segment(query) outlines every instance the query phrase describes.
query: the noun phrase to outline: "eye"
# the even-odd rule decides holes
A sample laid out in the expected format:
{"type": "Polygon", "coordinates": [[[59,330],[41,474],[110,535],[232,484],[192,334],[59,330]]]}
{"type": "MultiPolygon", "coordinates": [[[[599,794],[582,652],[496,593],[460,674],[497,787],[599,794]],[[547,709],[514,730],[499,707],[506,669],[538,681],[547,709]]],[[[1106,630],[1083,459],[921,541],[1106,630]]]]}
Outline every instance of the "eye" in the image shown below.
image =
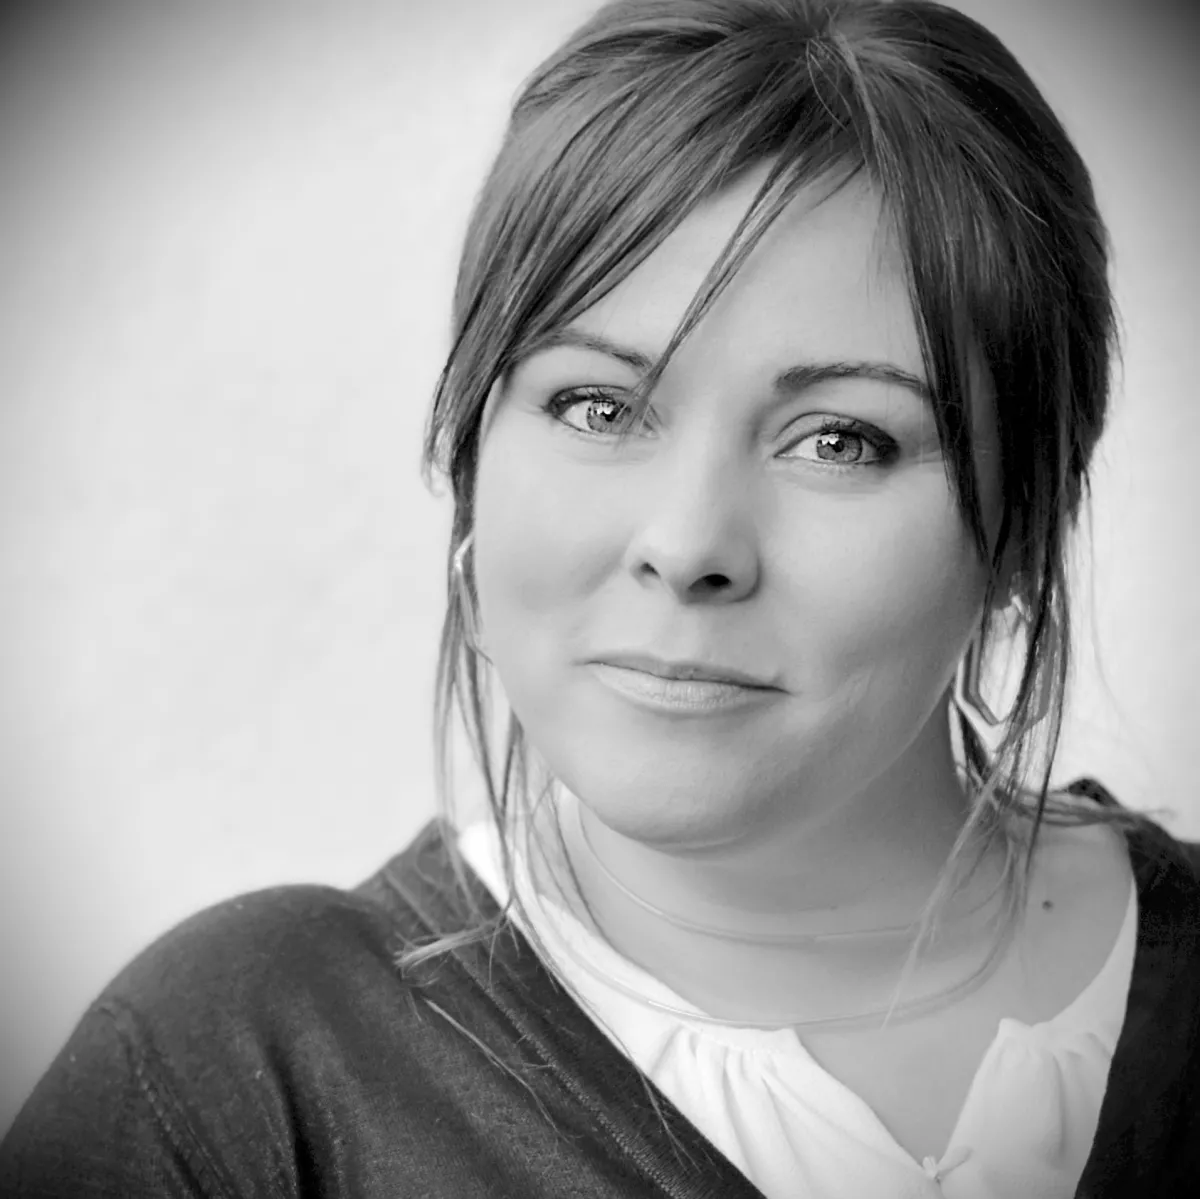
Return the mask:
{"type": "Polygon", "coordinates": [[[805,452],[787,455],[833,468],[878,466],[886,464],[895,455],[897,444],[880,431],[857,421],[840,418],[826,418],[822,425],[791,444],[790,452],[804,447],[805,452]]]}
{"type": "Polygon", "coordinates": [[[581,435],[602,437],[611,434],[619,434],[632,431],[635,412],[634,407],[607,389],[596,387],[581,387],[558,393],[544,405],[544,409],[555,419],[581,435]],[[578,410],[575,419],[569,419],[566,414],[578,410]]]}

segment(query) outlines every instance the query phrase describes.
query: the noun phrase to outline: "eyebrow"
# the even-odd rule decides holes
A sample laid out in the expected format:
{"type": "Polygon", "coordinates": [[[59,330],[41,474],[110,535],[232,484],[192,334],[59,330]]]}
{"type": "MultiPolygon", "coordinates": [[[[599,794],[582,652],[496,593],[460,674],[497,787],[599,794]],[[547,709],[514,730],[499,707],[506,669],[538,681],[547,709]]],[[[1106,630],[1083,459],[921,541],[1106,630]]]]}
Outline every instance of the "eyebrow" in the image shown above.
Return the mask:
{"type": "MultiPolygon", "coordinates": [[[[890,363],[870,360],[807,361],[779,371],[773,381],[773,390],[780,396],[796,395],[813,386],[825,381],[858,378],[901,386],[913,392],[925,403],[932,403],[931,391],[925,380],[890,363]]],[[[639,350],[575,328],[568,327],[551,331],[536,339],[527,357],[557,347],[579,348],[604,354],[622,362],[641,374],[649,373],[653,365],[652,358],[639,350]]]]}

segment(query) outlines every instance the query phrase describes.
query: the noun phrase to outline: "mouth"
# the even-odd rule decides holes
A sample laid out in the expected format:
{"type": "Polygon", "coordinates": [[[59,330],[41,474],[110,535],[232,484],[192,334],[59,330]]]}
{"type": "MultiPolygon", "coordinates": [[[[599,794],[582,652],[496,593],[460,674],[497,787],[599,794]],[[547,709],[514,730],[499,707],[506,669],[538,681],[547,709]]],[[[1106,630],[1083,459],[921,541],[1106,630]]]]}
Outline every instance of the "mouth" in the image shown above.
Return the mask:
{"type": "Polygon", "coordinates": [[[597,665],[613,667],[628,671],[636,671],[662,680],[725,685],[746,689],[779,690],[771,681],[739,669],[696,661],[683,660],[669,661],[649,654],[637,653],[613,653],[594,660],[597,665]]]}
{"type": "Polygon", "coordinates": [[[665,662],[627,654],[590,662],[591,671],[606,689],[641,709],[662,715],[689,717],[718,714],[755,705],[780,694],[780,689],[744,672],[695,663],[665,662]]]}

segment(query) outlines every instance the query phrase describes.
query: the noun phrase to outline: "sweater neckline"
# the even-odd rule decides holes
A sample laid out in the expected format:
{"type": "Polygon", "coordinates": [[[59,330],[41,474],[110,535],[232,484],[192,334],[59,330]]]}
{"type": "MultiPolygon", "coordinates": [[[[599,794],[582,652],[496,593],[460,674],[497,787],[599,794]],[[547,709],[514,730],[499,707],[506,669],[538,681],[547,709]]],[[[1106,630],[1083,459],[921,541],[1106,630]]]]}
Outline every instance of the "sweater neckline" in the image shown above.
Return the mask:
{"type": "MultiPolygon", "coordinates": [[[[1138,889],[1132,877],[1128,902],[1115,941],[1100,969],[1070,1004],[1048,1020],[1034,1024],[1002,1017],[974,1070],[939,1158],[918,1159],[900,1144],[875,1110],[852,1087],[828,1071],[812,1056],[799,1030],[785,1025],[772,1029],[708,1024],[701,1010],[602,940],[574,911],[536,886],[520,842],[514,854],[517,890],[536,929],[551,954],[550,968],[578,992],[579,1002],[604,1029],[615,1021],[611,1036],[621,1039],[622,1010],[638,1021],[647,1021],[647,1034],[667,1042],[678,1033],[714,1045],[721,1054],[750,1055],[761,1063],[753,1067],[786,1076],[793,1068],[816,1073],[841,1105],[852,1111],[873,1144],[907,1167],[946,1174],[970,1154],[969,1130],[979,1131],[979,1104],[989,1102],[984,1086],[992,1084],[1007,1042],[1016,1037],[1026,1046],[1022,1052],[1045,1060],[1054,1077],[1069,1074],[1072,1060],[1091,1060],[1101,1055],[1110,1062],[1124,1018],[1135,948],[1138,889]],[[644,1002],[647,996],[677,1009],[678,1014],[662,1011],[644,1002]],[[640,992],[641,1003],[629,993],[640,992]],[[618,976],[625,988],[612,983],[618,976]],[[688,1020],[689,1010],[699,1018],[688,1020]]],[[[460,840],[465,856],[502,903],[506,898],[494,827],[483,821],[463,830],[460,840]]]]}
{"type": "MultiPolygon", "coordinates": [[[[437,817],[377,874],[378,884],[396,897],[388,903],[402,940],[455,934],[486,921],[497,933],[451,950],[456,969],[447,976],[437,960],[411,967],[405,976],[413,987],[453,1004],[465,978],[509,1033],[521,1056],[536,1061],[554,1083],[545,1096],[570,1095],[628,1160],[632,1176],[644,1179],[672,1199],[762,1199],[759,1191],[596,1026],[546,968],[528,941],[504,916],[488,887],[456,853],[457,831],[446,817],[437,817]]],[[[1179,841],[1160,825],[1150,822],[1124,831],[1138,890],[1137,942],[1126,1015],[1115,1050],[1095,1140],[1080,1183],[1081,1193],[1097,1192],[1119,1179],[1133,1184],[1134,1138],[1159,1135],[1144,1124],[1189,1066],[1188,1053],[1200,1036],[1195,997],[1200,987],[1200,846],[1179,841]]],[[[1107,806],[1117,803],[1099,783],[1083,777],[1067,788],[1107,806]]]]}

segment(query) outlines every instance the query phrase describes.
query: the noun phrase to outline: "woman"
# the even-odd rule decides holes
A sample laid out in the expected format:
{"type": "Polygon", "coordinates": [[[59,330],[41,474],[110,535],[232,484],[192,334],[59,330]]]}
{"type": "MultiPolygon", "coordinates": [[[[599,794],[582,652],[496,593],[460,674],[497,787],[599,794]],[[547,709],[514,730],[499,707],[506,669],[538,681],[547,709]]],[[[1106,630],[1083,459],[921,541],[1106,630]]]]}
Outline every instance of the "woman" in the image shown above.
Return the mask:
{"type": "Polygon", "coordinates": [[[1066,549],[1105,416],[1113,325],[1104,233],[1086,169],[1028,77],[994,38],[961,13],[915,0],[617,0],[590,21],[526,83],[469,228],[455,299],[452,348],[431,413],[426,461],[450,476],[456,505],[436,715],[443,756],[457,703],[487,782],[488,818],[460,828],[445,767],[441,818],[355,892],[290,886],[239,898],[190,919],[139,956],[92,1006],[13,1128],[0,1167],[3,1194],[426,1196],[1088,1196],[1177,1194],[1200,1174],[1199,854],[1086,779],[1057,792],[1048,785],[1070,658],[1066,549]],[[499,697],[510,711],[501,746],[490,736],[499,697]]]}

